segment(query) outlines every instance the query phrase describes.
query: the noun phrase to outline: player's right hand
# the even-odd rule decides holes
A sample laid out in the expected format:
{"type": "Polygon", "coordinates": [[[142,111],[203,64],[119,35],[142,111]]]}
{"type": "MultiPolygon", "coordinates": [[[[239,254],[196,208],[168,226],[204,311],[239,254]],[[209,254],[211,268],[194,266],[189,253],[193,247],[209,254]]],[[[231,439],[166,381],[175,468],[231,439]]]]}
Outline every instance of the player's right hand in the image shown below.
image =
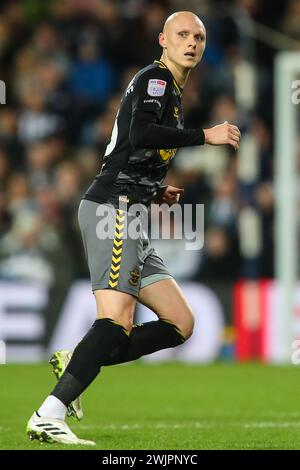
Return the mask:
{"type": "Polygon", "coordinates": [[[220,124],[208,129],[203,129],[205,136],[205,143],[212,145],[219,145],[228,144],[232,146],[236,151],[239,147],[239,144],[241,135],[240,131],[238,127],[225,121],[223,124],[220,124]]]}

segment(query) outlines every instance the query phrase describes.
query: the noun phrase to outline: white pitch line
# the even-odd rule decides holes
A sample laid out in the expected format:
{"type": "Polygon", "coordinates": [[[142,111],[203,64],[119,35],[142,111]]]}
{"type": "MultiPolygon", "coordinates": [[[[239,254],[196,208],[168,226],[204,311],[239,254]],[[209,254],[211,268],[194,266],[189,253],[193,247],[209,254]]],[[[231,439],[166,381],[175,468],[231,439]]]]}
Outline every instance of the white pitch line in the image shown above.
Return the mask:
{"type": "Polygon", "coordinates": [[[235,427],[247,429],[258,428],[262,429],[265,428],[300,428],[300,422],[293,422],[259,421],[257,422],[226,422],[228,423],[211,422],[178,423],[164,423],[148,424],[144,425],[138,423],[126,424],[90,425],[77,425],[78,429],[86,430],[95,429],[127,431],[141,429],[197,429],[226,428],[235,427]]]}
{"type": "Polygon", "coordinates": [[[246,428],[283,428],[296,427],[300,427],[300,422],[270,422],[266,421],[266,422],[247,423],[243,426],[246,428]]]}
{"type": "Polygon", "coordinates": [[[172,424],[166,423],[159,423],[146,425],[142,424],[135,423],[129,424],[123,424],[117,425],[113,424],[103,425],[83,425],[77,424],[78,428],[83,429],[98,429],[125,430],[148,429],[180,429],[191,428],[214,427],[217,425],[214,423],[199,423],[176,423],[172,424]]]}

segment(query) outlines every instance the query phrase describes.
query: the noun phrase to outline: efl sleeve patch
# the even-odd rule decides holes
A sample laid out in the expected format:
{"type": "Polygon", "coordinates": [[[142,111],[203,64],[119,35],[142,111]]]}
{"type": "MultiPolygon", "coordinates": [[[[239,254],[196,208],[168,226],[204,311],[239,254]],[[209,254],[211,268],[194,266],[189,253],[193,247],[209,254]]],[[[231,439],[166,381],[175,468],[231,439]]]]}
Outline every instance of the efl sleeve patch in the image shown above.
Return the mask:
{"type": "Polygon", "coordinates": [[[166,88],[166,86],[167,82],[163,80],[159,79],[150,79],[148,82],[148,86],[147,91],[148,95],[157,97],[162,96],[164,95],[166,88]]]}

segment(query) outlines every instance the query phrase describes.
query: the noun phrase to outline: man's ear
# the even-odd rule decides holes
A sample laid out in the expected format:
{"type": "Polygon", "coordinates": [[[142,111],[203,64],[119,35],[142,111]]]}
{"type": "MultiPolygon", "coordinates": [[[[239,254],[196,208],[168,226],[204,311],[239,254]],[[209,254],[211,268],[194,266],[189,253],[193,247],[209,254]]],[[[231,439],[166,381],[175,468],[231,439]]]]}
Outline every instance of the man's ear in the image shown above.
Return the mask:
{"type": "Polygon", "coordinates": [[[162,31],[160,34],[159,32],[159,38],[158,36],[160,46],[164,48],[165,46],[166,48],[166,40],[165,35],[162,31]]]}

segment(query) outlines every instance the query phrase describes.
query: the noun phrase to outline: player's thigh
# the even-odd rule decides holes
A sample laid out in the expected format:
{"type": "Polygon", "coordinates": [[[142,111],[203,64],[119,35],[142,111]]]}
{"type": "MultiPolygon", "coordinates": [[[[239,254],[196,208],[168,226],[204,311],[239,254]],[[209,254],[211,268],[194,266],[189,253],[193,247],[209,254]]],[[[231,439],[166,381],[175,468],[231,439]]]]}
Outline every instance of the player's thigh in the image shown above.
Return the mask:
{"type": "Polygon", "coordinates": [[[141,288],[139,294],[139,302],[140,302],[152,310],[161,320],[170,321],[178,327],[186,338],[192,334],[194,323],[194,319],[192,311],[181,289],[173,278],[169,279],[164,279],[141,288]]]}
{"type": "Polygon", "coordinates": [[[133,239],[125,236],[125,226],[134,217],[123,211],[116,209],[111,206],[98,204],[84,199],[79,206],[79,223],[91,278],[91,282],[97,305],[97,313],[99,318],[109,317],[115,320],[127,328],[132,325],[132,319],[140,285],[140,274],[142,267],[142,241],[138,239],[133,239]]]}

